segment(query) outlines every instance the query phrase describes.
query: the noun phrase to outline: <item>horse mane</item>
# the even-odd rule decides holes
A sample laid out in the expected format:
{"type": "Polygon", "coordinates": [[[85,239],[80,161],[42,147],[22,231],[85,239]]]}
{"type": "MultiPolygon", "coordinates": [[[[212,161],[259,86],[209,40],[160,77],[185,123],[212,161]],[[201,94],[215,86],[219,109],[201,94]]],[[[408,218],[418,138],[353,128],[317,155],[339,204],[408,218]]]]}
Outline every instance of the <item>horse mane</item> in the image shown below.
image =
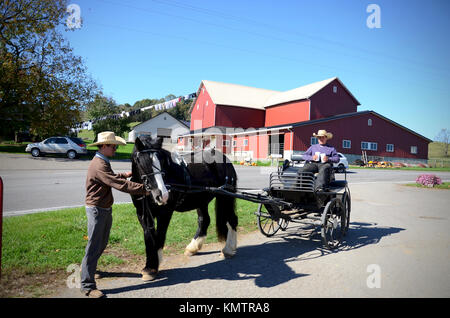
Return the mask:
{"type": "Polygon", "coordinates": [[[148,149],[160,150],[162,149],[163,139],[162,137],[158,137],[154,139],[153,139],[149,136],[140,136],[136,138],[135,142],[135,146],[138,151],[142,151],[148,149]]]}
{"type": "Polygon", "coordinates": [[[138,152],[148,150],[152,150],[157,152],[161,155],[160,159],[160,163],[168,169],[166,172],[166,177],[171,176],[176,178],[176,174],[174,169],[174,165],[178,165],[172,160],[171,153],[162,147],[163,141],[163,137],[152,138],[149,136],[138,136],[135,141],[135,152],[138,152]]]}

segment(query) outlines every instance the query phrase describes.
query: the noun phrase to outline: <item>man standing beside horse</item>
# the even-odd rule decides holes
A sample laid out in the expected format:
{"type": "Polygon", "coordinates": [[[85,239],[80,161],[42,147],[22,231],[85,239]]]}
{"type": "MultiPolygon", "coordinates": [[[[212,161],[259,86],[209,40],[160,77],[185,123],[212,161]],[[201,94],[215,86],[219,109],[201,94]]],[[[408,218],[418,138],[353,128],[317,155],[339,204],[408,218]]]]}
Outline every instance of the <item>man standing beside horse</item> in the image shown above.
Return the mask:
{"type": "Polygon", "coordinates": [[[102,254],[107,245],[112,224],[112,209],[113,201],[112,188],[124,192],[136,195],[148,195],[149,193],[145,190],[144,185],[127,180],[131,176],[131,172],[115,174],[111,168],[109,157],[113,157],[117,149],[118,145],[127,145],[123,138],[115,136],[114,132],[107,131],[98,134],[97,141],[89,146],[97,146],[98,150],[91,162],[88,169],[86,183],[86,212],[88,224],[88,242],[86,248],[85,255],[82,262],[81,281],[81,292],[85,295],[92,298],[99,298],[104,297],[103,293],[96,288],[95,275],[98,260],[102,254]]]}

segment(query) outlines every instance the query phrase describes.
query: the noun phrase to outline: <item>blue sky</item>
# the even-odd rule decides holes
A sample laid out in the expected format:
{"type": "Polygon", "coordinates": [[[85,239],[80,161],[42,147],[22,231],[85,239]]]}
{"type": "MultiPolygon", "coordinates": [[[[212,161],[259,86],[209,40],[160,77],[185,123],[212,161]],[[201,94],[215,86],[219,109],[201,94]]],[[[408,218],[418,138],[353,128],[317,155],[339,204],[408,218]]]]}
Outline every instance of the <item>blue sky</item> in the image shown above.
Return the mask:
{"type": "Polygon", "coordinates": [[[170,94],[185,95],[196,91],[202,79],[283,91],[332,77],[337,76],[361,103],[357,110],[373,110],[431,139],[443,128],[450,128],[450,42],[448,38],[450,1],[378,0],[365,1],[357,0],[153,0],[71,0],[81,8],[82,27],[65,34],[76,54],[82,56],[93,78],[102,86],[104,94],[113,98],[119,103],[133,103],[144,98],[160,98],[170,94]],[[377,4],[380,9],[381,28],[368,28],[366,20],[373,12],[366,12],[368,4],[377,4]]]}

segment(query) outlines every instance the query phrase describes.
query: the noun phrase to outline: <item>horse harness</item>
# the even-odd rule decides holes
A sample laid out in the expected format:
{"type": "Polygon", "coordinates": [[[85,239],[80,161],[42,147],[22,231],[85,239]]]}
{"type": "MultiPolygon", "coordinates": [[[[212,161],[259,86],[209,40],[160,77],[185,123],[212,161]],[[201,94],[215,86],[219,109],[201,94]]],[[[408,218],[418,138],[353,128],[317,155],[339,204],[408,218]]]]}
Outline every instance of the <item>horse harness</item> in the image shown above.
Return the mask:
{"type": "MultiPolygon", "coordinates": [[[[176,153],[170,154],[175,157],[174,163],[183,169],[182,175],[184,176],[183,184],[165,184],[169,191],[173,190],[179,193],[179,197],[177,199],[177,203],[175,208],[181,205],[184,201],[187,196],[187,194],[193,192],[185,190],[192,187],[190,174],[185,161],[180,155],[176,153]]],[[[144,168],[147,162],[140,160],[141,156],[141,153],[148,153],[152,154],[158,152],[158,150],[151,149],[147,149],[135,153],[134,156],[137,166],[140,171],[141,179],[147,191],[151,191],[151,186],[149,181],[149,177],[158,174],[165,175],[164,171],[154,165],[152,160],[151,164],[152,168],[152,172],[147,174],[144,168]]],[[[146,204],[143,200],[143,208],[145,209],[146,204]]],[[[152,222],[152,226],[154,226],[154,222],[152,222]]],[[[144,199],[144,195],[143,197],[141,199],[144,199]]],[[[154,218],[151,216],[152,220],[154,218]]]]}

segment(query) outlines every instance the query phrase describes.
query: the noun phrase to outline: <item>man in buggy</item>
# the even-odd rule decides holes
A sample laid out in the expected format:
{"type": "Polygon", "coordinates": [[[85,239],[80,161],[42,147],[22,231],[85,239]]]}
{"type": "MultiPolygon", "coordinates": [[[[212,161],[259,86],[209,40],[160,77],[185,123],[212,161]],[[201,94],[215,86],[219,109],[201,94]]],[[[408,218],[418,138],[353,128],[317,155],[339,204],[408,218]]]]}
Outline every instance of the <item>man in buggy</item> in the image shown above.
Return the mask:
{"type": "Polygon", "coordinates": [[[307,151],[302,155],[302,159],[306,161],[303,169],[299,169],[298,173],[307,172],[318,173],[315,185],[315,191],[328,191],[330,179],[333,167],[333,163],[337,163],[340,160],[338,155],[336,149],[327,143],[328,140],[332,139],[333,134],[324,130],[319,130],[317,134],[313,132],[313,136],[318,139],[318,144],[315,144],[309,147],[307,151]]]}

